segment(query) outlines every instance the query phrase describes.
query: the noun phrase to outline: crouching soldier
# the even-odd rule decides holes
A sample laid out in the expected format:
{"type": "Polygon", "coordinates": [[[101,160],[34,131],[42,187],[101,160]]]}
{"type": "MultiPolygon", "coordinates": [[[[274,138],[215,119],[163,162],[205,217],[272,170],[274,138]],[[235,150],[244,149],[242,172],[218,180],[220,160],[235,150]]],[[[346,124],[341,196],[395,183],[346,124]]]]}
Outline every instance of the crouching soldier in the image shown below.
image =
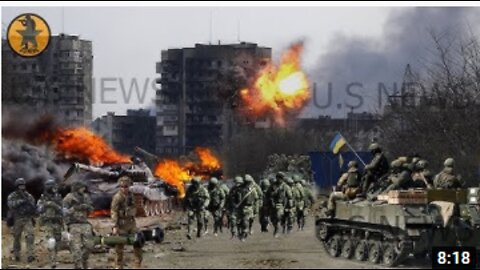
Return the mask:
{"type": "Polygon", "coordinates": [[[355,161],[350,161],[348,164],[348,171],[341,176],[337,184],[336,189],[337,191],[331,193],[328,201],[327,210],[328,210],[326,214],[329,216],[333,216],[336,206],[336,201],[342,200],[342,201],[355,199],[356,195],[360,193],[360,175],[358,171],[358,163],[355,161]]]}

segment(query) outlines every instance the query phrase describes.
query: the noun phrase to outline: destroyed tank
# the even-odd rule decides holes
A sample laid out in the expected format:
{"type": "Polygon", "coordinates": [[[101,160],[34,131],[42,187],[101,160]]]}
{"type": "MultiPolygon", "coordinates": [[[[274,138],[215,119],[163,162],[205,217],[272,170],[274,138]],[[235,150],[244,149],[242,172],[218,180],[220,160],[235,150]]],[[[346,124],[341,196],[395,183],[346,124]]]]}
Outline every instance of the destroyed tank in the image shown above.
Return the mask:
{"type": "Polygon", "coordinates": [[[84,173],[82,180],[88,182],[88,189],[91,195],[96,212],[100,215],[108,215],[112,198],[119,189],[117,179],[122,176],[127,176],[131,178],[133,183],[129,190],[134,194],[137,201],[137,216],[152,216],[161,215],[160,202],[166,196],[177,196],[178,192],[176,188],[153,176],[150,169],[145,164],[131,164],[127,163],[123,164],[120,163],[101,167],[78,163],[74,163],[67,172],[64,177],[64,184],[73,175],[82,172],[84,173]]]}
{"type": "Polygon", "coordinates": [[[316,218],[316,236],[322,243],[326,251],[331,257],[365,261],[375,264],[382,264],[390,267],[397,266],[411,256],[427,259],[430,254],[432,247],[451,246],[480,246],[480,211],[478,203],[480,196],[477,189],[457,191],[453,190],[419,190],[391,191],[387,194],[378,196],[377,202],[361,199],[337,202],[334,215],[329,217],[321,214],[316,218]]]}

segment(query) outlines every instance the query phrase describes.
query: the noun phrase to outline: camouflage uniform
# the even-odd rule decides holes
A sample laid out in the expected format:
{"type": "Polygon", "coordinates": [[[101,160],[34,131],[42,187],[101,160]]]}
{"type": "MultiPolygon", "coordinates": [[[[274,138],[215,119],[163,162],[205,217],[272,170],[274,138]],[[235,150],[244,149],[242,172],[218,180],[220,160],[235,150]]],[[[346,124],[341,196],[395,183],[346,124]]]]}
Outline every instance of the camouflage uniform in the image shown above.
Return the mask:
{"type": "Polygon", "coordinates": [[[304,211],[304,215],[305,217],[308,216],[310,210],[313,206],[315,202],[315,198],[314,194],[312,190],[308,185],[304,179],[303,180],[302,178],[301,183],[304,189],[304,204],[305,202],[304,211]]]}
{"type": "Polygon", "coordinates": [[[85,185],[81,182],[75,182],[72,186],[72,192],[65,197],[63,201],[63,205],[65,216],[65,222],[68,228],[68,231],[70,235],[70,247],[76,269],[88,269],[88,259],[94,245],[93,240],[93,233],[92,226],[87,219],[89,214],[93,209],[92,202],[88,194],[85,193],[85,185]]]}
{"type": "Polygon", "coordinates": [[[257,195],[257,198],[254,204],[254,209],[253,207],[254,212],[252,217],[249,222],[249,234],[253,234],[253,230],[252,227],[255,219],[258,215],[260,210],[260,208],[263,204],[264,195],[261,188],[255,181],[251,175],[247,174],[246,176],[245,174],[245,180],[247,184],[254,188],[257,195]]]}
{"type": "Polygon", "coordinates": [[[226,207],[228,214],[229,218],[229,222],[232,238],[237,236],[238,232],[237,231],[237,227],[239,219],[239,215],[240,210],[239,206],[241,202],[242,198],[241,190],[243,183],[243,177],[237,176],[234,181],[235,185],[230,191],[227,197],[226,203],[226,207]]]}
{"type": "Polygon", "coordinates": [[[303,229],[305,221],[305,199],[304,188],[302,184],[301,183],[302,180],[299,175],[294,175],[294,181],[295,183],[292,189],[294,195],[296,207],[296,215],[298,230],[299,230],[303,229]]]}
{"type": "Polygon", "coordinates": [[[432,175],[431,171],[427,168],[429,163],[425,160],[418,160],[415,164],[415,169],[413,175],[412,173],[412,178],[414,186],[414,187],[419,188],[426,188],[430,189],[433,188],[433,182],[432,175]]]}
{"type": "Polygon", "coordinates": [[[291,194],[291,198],[288,202],[285,208],[285,213],[284,218],[282,223],[283,227],[283,233],[286,233],[284,232],[290,233],[293,228],[293,224],[295,223],[296,215],[296,201],[300,196],[296,194],[295,193],[295,184],[292,178],[288,177],[286,179],[286,185],[287,193],[291,194]]]}
{"type": "Polygon", "coordinates": [[[261,231],[264,232],[268,232],[269,216],[270,210],[268,202],[265,197],[270,186],[270,182],[268,179],[264,179],[260,181],[260,185],[262,192],[263,196],[262,205],[260,206],[259,213],[259,221],[261,225],[261,231]]]}
{"type": "Polygon", "coordinates": [[[284,175],[279,173],[276,177],[272,184],[267,192],[266,200],[267,200],[269,204],[269,208],[271,209],[271,214],[270,219],[274,228],[274,236],[278,238],[279,228],[279,223],[284,223],[285,210],[290,206],[288,205],[293,205],[293,196],[289,187],[283,181],[284,175]]]}
{"type": "Polygon", "coordinates": [[[223,214],[224,204],[225,206],[226,195],[224,191],[220,185],[217,178],[212,177],[210,181],[209,186],[209,190],[210,202],[208,208],[212,215],[214,220],[214,234],[217,235],[218,231],[222,232],[223,228],[222,220],[223,214]]]}
{"type": "Polygon", "coordinates": [[[253,180],[253,178],[250,180],[245,179],[244,183],[240,190],[240,194],[241,200],[238,206],[238,226],[239,236],[241,240],[245,240],[251,231],[251,225],[253,222],[258,204],[259,198],[257,190],[251,181],[253,180]]]}
{"type": "Polygon", "coordinates": [[[35,200],[32,195],[25,190],[26,184],[24,178],[20,178],[15,181],[16,190],[8,196],[7,201],[10,213],[14,216],[14,223],[11,231],[14,239],[13,244],[13,252],[16,261],[20,261],[21,245],[20,240],[23,232],[25,232],[25,236],[27,247],[27,252],[28,262],[32,262],[34,259],[34,230],[33,219],[36,213],[35,200]]]}
{"type": "Polygon", "coordinates": [[[354,199],[360,191],[359,187],[360,185],[360,175],[358,171],[358,165],[356,161],[350,161],[348,165],[348,171],[341,176],[337,184],[337,189],[338,191],[332,192],[329,198],[327,207],[329,215],[333,215],[336,205],[336,201],[344,201],[354,199]]]}
{"type": "Polygon", "coordinates": [[[363,193],[367,193],[372,185],[377,181],[383,176],[388,173],[389,167],[388,161],[382,151],[378,144],[374,143],[369,146],[369,149],[374,156],[371,162],[367,165],[365,167],[366,174],[364,176],[362,185],[362,189],[363,193]]]}
{"type": "Polygon", "coordinates": [[[188,231],[187,236],[190,240],[191,236],[191,225],[194,219],[198,220],[197,221],[197,238],[201,237],[206,217],[206,208],[208,207],[210,199],[208,192],[200,183],[200,179],[195,177],[192,181],[192,185],[187,189],[185,200],[188,212],[188,231]]]}
{"type": "Polygon", "coordinates": [[[49,257],[52,268],[56,268],[56,257],[58,249],[58,245],[61,241],[63,228],[63,221],[62,198],[58,191],[55,180],[50,179],[46,181],[44,192],[37,203],[37,208],[40,215],[39,221],[46,235],[47,250],[49,251],[49,257]]]}
{"type": "Polygon", "coordinates": [[[454,162],[453,158],[449,158],[445,160],[444,164],[444,168],[440,173],[435,176],[434,181],[434,187],[437,189],[454,189],[461,188],[465,185],[464,184],[459,175],[455,175],[454,170],[454,162]]]}
{"type": "Polygon", "coordinates": [[[223,226],[223,222],[225,215],[227,218],[227,227],[230,228],[230,217],[227,210],[227,200],[230,190],[227,185],[223,182],[220,183],[220,188],[224,191],[225,197],[225,202],[224,206],[222,210],[222,219],[221,217],[222,222],[222,226],[223,226]]]}
{"type": "Polygon", "coordinates": [[[392,173],[388,176],[387,181],[390,184],[381,192],[386,193],[392,190],[398,190],[407,189],[413,186],[413,181],[412,181],[410,168],[408,165],[404,166],[405,165],[401,159],[398,159],[393,161],[391,165],[392,173]]]}
{"type": "MultiPolygon", "coordinates": [[[[117,234],[121,236],[127,236],[136,234],[138,229],[137,229],[135,217],[136,215],[136,205],[134,195],[128,190],[131,185],[131,178],[124,176],[119,178],[118,182],[121,189],[116,193],[112,199],[111,208],[111,219],[117,234]]],[[[124,245],[115,245],[115,251],[116,255],[115,264],[117,268],[122,269],[124,264],[124,245]]],[[[133,251],[135,259],[135,268],[140,268],[142,263],[142,248],[138,246],[134,245],[133,251]]]]}

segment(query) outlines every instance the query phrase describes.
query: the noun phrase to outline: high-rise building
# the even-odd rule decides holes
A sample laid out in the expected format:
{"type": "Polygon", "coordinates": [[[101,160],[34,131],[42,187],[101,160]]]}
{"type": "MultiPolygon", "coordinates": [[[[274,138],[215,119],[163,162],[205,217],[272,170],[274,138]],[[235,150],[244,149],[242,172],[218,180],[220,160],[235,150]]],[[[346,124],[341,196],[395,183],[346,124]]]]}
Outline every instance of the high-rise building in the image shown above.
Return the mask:
{"type": "Polygon", "coordinates": [[[156,151],[158,155],[176,156],[188,153],[197,146],[219,146],[229,134],[231,118],[227,108],[228,99],[218,94],[226,87],[230,87],[227,82],[222,80],[222,75],[231,70],[257,70],[271,60],[271,48],[261,47],[253,43],[242,42],[237,44],[211,45],[197,44],[192,48],[171,49],[162,51],[161,62],[157,62],[156,71],[162,76],[158,81],[161,87],[156,94],[157,117],[156,132],[156,151]]]}
{"type": "Polygon", "coordinates": [[[2,40],[2,103],[4,110],[13,109],[21,107],[34,114],[51,113],[63,124],[70,125],[89,125],[92,119],[93,58],[91,41],[81,39],[77,36],[62,34],[56,36],[52,36],[48,48],[38,56],[27,58],[19,56],[12,51],[5,40],[2,40]]]}

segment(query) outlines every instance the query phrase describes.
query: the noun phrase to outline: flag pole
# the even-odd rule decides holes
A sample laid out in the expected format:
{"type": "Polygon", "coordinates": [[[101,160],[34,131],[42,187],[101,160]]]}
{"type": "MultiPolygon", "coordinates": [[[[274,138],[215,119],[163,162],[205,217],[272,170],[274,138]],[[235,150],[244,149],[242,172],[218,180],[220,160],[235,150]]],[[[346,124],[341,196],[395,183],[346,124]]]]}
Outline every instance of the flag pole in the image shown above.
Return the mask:
{"type": "MultiPolygon", "coordinates": [[[[346,144],[355,155],[361,163],[365,166],[366,166],[365,162],[363,160],[353,148],[348,142],[346,139],[345,140],[346,144]]],[[[344,139],[343,135],[341,135],[344,139]]]]}

